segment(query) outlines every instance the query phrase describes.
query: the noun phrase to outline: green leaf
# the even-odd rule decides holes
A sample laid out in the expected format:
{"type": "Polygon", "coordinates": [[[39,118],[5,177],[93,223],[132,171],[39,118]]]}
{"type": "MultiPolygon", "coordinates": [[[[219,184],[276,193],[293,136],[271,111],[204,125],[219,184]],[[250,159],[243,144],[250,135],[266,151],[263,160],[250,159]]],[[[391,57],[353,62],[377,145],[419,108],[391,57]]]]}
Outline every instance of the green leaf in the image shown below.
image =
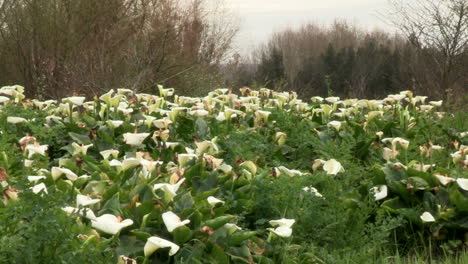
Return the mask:
{"type": "Polygon", "coordinates": [[[409,203],[411,200],[411,194],[408,190],[405,184],[402,183],[398,181],[388,181],[387,184],[388,188],[394,193],[400,196],[405,202],[409,203]]]}
{"type": "Polygon", "coordinates": [[[192,236],[192,233],[190,229],[186,226],[182,226],[177,228],[173,231],[174,242],[180,245],[190,240],[192,236]]]}
{"type": "Polygon", "coordinates": [[[149,237],[151,237],[151,234],[147,233],[148,232],[138,231],[131,231],[132,234],[138,239],[146,242],[149,237]]]}
{"type": "Polygon", "coordinates": [[[117,192],[105,203],[101,211],[100,210],[100,215],[102,215],[108,213],[116,215],[120,215],[121,214],[121,210],[119,197],[119,193],[117,192]]]}
{"type": "Polygon", "coordinates": [[[381,207],[393,213],[397,213],[397,209],[400,209],[405,207],[405,204],[398,198],[400,197],[396,197],[385,201],[381,204],[381,207]]]}
{"type": "Polygon", "coordinates": [[[229,258],[227,254],[225,254],[224,250],[219,246],[215,244],[212,249],[210,253],[210,257],[214,262],[212,263],[217,263],[224,264],[224,263],[228,264],[229,262],[229,258]]]}
{"type": "Polygon", "coordinates": [[[386,177],[386,181],[388,182],[393,181],[400,181],[406,179],[408,179],[407,178],[403,169],[397,170],[391,167],[391,165],[387,165],[386,167],[382,168],[382,170],[384,173],[386,177]]]}
{"type": "Polygon", "coordinates": [[[75,142],[79,144],[83,144],[86,145],[91,144],[91,140],[89,139],[88,135],[78,134],[73,132],[69,132],[68,134],[73,140],[75,142]]]}
{"type": "Polygon", "coordinates": [[[196,119],[195,124],[195,130],[199,139],[203,140],[206,139],[211,138],[210,129],[207,123],[204,119],[199,117],[199,118],[196,119]]]}
{"type": "Polygon", "coordinates": [[[235,216],[229,215],[227,216],[221,216],[214,219],[207,220],[205,223],[205,225],[210,227],[216,230],[217,229],[227,223],[228,223],[236,218],[235,216]]]}
{"type": "Polygon", "coordinates": [[[258,233],[254,231],[245,231],[243,232],[237,232],[232,235],[231,236],[229,242],[228,242],[230,246],[236,246],[240,244],[244,241],[247,240],[253,236],[254,236],[258,233]]]}
{"type": "Polygon", "coordinates": [[[193,199],[190,193],[191,192],[188,192],[182,195],[181,195],[179,199],[175,201],[174,206],[174,212],[177,214],[182,213],[185,209],[189,209],[193,207],[194,203],[193,199]]]}
{"type": "Polygon", "coordinates": [[[432,187],[438,186],[439,184],[439,182],[437,178],[430,173],[416,170],[412,168],[409,167],[406,171],[407,176],[410,177],[418,177],[422,179],[429,185],[432,187]]]}
{"type": "Polygon", "coordinates": [[[436,197],[430,192],[425,192],[423,198],[423,206],[424,210],[432,213],[436,213],[439,211],[438,206],[438,201],[436,197]]]}
{"type": "Polygon", "coordinates": [[[468,201],[459,190],[453,190],[450,195],[450,199],[453,204],[454,204],[456,209],[459,211],[464,212],[468,212],[468,201]]]}
{"type": "Polygon", "coordinates": [[[417,190],[422,190],[427,189],[429,188],[429,184],[423,179],[419,177],[411,177],[408,179],[408,183],[409,183],[417,190]]]}

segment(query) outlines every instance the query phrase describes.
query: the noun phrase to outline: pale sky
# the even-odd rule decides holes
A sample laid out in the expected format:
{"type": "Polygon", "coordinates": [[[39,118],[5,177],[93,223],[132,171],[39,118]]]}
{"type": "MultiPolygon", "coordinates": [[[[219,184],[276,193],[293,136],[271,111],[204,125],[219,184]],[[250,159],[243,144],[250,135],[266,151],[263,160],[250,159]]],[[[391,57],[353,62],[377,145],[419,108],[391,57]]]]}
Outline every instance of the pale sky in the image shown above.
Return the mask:
{"type": "Polygon", "coordinates": [[[321,24],[330,24],[336,19],[344,19],[366,29],[371,30],[378,28],[390,31],[390,27],[381,21],[378,17],[377,12],[384,10],[386,5],[387,0],[225,0],[229,8],[236,12],[240,19],[240,31],[235,42],[235,44],[242,54],[248,54],[253,48],[261,43],[266,42],[272,33],[288,27],[297,27],[302,24],[309,22],[313,22],[321,24]]]}

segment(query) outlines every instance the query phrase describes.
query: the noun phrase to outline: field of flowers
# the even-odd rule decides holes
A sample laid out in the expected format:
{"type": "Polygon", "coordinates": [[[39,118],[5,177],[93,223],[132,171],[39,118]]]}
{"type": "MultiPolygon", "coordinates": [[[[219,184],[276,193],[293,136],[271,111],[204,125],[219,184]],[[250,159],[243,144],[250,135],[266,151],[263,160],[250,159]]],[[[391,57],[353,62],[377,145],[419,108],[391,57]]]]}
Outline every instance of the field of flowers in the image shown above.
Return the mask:
{"type": "Polygon", "coordinates": [[[378,263],[382,256],[422,254],[427,258],[457,254],[466,248],[468,233],[468,129],[466,113],[456,115],[442,112],[442,101],[431,101],[406,91],[378,100],[368,100],[312,97],[308,102],[298,99],[295,93],[243,88],[238,95],[227,89],[218,89],[201,98],[176,96],[173,89],[159,87],[159,95],[139,94],[127,89],[112,90],[91,100],[78,96],[64,98],[60,101],[27,99],[21,86],[0,87],[0,187],[3,197],[0,207],[0,263],[362,263],[378,263]]]}

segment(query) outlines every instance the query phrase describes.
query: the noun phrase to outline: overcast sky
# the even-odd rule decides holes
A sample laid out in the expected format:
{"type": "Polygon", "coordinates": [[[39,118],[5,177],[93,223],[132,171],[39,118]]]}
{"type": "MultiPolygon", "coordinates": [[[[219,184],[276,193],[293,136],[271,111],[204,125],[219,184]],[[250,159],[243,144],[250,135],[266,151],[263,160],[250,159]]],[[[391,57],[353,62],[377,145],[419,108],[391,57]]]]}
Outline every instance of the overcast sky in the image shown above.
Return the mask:
{"type": "Polygon", "coordinates": [[[392,30],[378,18],[377,13],[385,8],[386,4],[386,0],[227,0],[228,6],[234,10],[240,18],[241,29],[235,43],[243,55],[247,54],[249,50],[261,43],[267,41],[269,36],[274,32],[283,29],[288,26],[295,27],[307,22],[315,22],[321,24],[330,24],[336,19],[345,19],[369,30],[380,28],[386,30],[392,30]]]}

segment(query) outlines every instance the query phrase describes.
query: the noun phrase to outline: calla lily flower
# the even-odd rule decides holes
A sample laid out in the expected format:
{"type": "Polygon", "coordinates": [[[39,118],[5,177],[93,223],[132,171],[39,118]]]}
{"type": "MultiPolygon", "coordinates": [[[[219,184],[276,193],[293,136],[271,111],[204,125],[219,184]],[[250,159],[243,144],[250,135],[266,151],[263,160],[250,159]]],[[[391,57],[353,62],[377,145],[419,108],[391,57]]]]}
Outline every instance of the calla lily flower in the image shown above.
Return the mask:
{"type": "Polygon", "coordinates": [[[209,196],[207,199],[208,203],[212,206],[216,206],[215,205],[220,203],[224,204],[225,202],[212,196],[209,196]]]}
{"type": "Polygon", "coordinates": [[[100,152],[101,156],[105,159],[107,160],[111,155],[115,158],[117,158],[119,154],[119,151],[114,149],[108,149],[110,150],[105,150],[100,152]]]}
{"type": "Polygon", "coordinates": [[[291,219],[281,218],[283,219],[274,220],[270,220],[269,223],[273,226],[284,226],[293,227],[291,226],[295,223],[295,219],[291,219]]]}
{"type": "Polygon", "coordinates": [[[146,257],[150,256],[152,254],[157,250],[160,248],[170,248],[169,252],[169,256],[172,256],[176,254],[180,248],[179,246],[167,240],[160,238],[161,237],[151,236],[153,237],[149,237],[144,247],[144,253],[146,257]]]}
{"type": "Polygon", "coordinates": [[[443,186],[445,186],[451,182],[457,181],[456,180],[456,179],[449,177],[445,175],[438,174],[434,174],[434,175],[440,182],[443,186]]]}
{"type": "Polygon", "coordinates": [[[7,122],[10,123],[15,124],[22,123],[26,123],[29,121],[24,118],[20,117],[13,117],[9,116],[8,118],[7,116],[7,122]]]}
{"type": "Polygon", "coordinates": [[[78,207],[82,206],[86,206],[98,203],[100,202],[100,199],[93,199],[88,196],[83,195],[79,194],[78,193],[76,200],[76,206],[78,207]]]}
{"type": "Polygon", "coordinates": [[[383,158],[388,161],[396,159],[396,158],[400,153],[399,151],[395,149],[395,150],[385,147],[384,147],[382,151],[383,151],[383,158]]]}
{"type": "Polygon", "coordinates": [[[436,166],[434,165],[436,164],[430,164],[416,163],[418,164],[414,164],[413,167],[417,170],[425,172],[431,168],[436,166]]]}
{"type": "Polygon", "coordinates": [[[468,191],[468,179],[460,178],[459,177],[456,181],[460,188],[466,191],[468,191]]]}
{"type": "Polygon", "coordinates": [[[189,223],[190,223],[190,220],[187,219],[183,221],[174,213],[171,211],[169,211],[162,214],[162,218],[165,225],[169,232],[171,233],[176,229],[179,227],[184,226],[189,223]]]}
{"type": "Polygon", "coordinates": [[[274,168],[276,175],[278,176],[282,174],[283,174],[290,177],[298,176],[302,176],[304,174],[301,171],[292,169],[289,169],[283,166],[279,166],[279,167],[274,168]]]}
{"type": "Polygon", "coordinates": [[[36,183],[34,182],[36,182],[42,179],[46,179],[46,176],[29,176],[27,177],[28,181],[36,183]]]}
{"type": "Polygon", "coordinates": [[[315,159],[312,165],[312,169],[314,172],[319,168],[325,164],[325,160],[319,159],[315,159]]]}
{"type": "Polygon", "coordinates": [[[342,125],[340,121],[335,121],[337,120],[333,121],[332,121],[327,124],[328,127],[332,127],[336,129],[338,131],[340,130],[341,126],[342,125]]]}
{"type": "Polygon", "coordinates": [[[167,129],[172,122],[171,120],[167,118],[163,118],[163,119],[154,120],[153,123],[157,128],[163,129],[167,129]]]}
{"type": "Polygon", "coordinates": [[[426,223],[431,222],[436,222],[436,220],[431,213],[430,213],[426,211],[426,212],[423,213],[420,217],[421,220],[426,223]]]}
{"type": "Polygon", "coordinates": [[[184,167],[190,160],[198,158],[196,154],[192,154],[186,153],[184,154],[178,154],[177,157],[178,157],[178,161],[179,167],[184,167]]]}
{"type": "Polygon", "coordinates": [[[119,127],[120,126],[125,122],[121,120],[107,120],[106,122],[109,127],[114,129],[119,127]]]}
{"type": "Polygon", "coordinates": [[[243,229],[235,224],[230,223],[226,223],[224,226],[228,231],[228,235],[230,235],[234,233],[236,231],[241,230],[243,229]]]}
{"type": "Polygon", "coordinates": [[[270,225],[277,228],[270,228],[266,229],[269,230],[277,235],[281,237],[290,237],[292,233],[292,226],[295,222],[295,220],[293,219],[289,219],[281,218],[283,219],[273,220],[269,221],[270,225]]]}
{"type": "Polygon", "coordinates": [[[265,123],[268,121],[268,118],[271,113],[272,112],[260,110],[257,110],[255,113],[256,117],[263,120],[264,124],[265,123]]]}
{"type": "Polygon", "coordinates": [[[326,101],[330,103],[334,103],[333,104],[338,102],[340,99],[339,97],[328,97],[324,99],[326,100],[326,101]]]}
{"type": "Polygon", "coordinates": [[[135,158],[126,158],[121,162],[118,160],[114,159],[109,162],[109,165],[113,167],[118,167],[122,169],[124,171],[134,168],[140,165],[140,160],[135,158]]]}
{"type": "Polygon", "coordinates": [[[51,172],[51,174],[54,180],[57,180],[61,175],[65,174],[68,179],[72,181],[75,181],[78,177],[75,173],[70,170],[66,168],[54,167],[52,167],[51,172]]]}
{"type": "Polygon", "coordinates": [[[43,183],[39,183],[41,184],[38,184],[32,187],[31,188],[33,192],[33,193],[37,194],[41,192],[42,191],[47,194],[48,193],[46,185],[43,183]]]}
{"type": "Polygon", "coordinates": [[[43,156],[47,156],[46,155],[45,151],[46,152],[48,148],[48,145],[40,145],[28,144],[27,146],[26,144],[26,149],[28,152],[28,158],[31,158],[34,154],[38,154],[43,156]]]}
{"type": "Polygon", "coordinates": [[[281,148],[285,143],[287,138],[287,134],[282,132],[277,132],[275,135],[275,140],[281,148]]]}
{"type": "Polygon", "coordinates": [[[177,190],[179,189],[181,185],[185,180],[185,178],[184,178],[180,180],[175,184],[169,184],[165,183],[157,184],[154,185],[154,190],[162,189],[163,190],[165,194],[165,199],[166,197],[168,201],[172,201],[172,200],[176,195],[177,190]]]}
{"type": "Polygon", "coordinates": [[[400,145],[405,149],[407,149],[409,145],[409,141],[406,140],[402,138],[397,137],[395,138],[385,138],[381,141],[385,143],[390,142],[392,146],[392,148],[394,151],[398,143],[400,145]]]}
{"type": "Polygon", "coordinates": [[[80,154],[85,155],[86,155],[88,148],[92,147],[93,145],[94,144],[84,145],[79,145],[73,141],[72,146],[74,150],[72,156],[80,154]]]}
{"type": "Polygon", "coordinates": [[[257,167],[255,163],[251,161],[245,161],[239,165],[241,166],[239,167],[243,167],[244,168],[253,175],[255,175],[257,171],[257,167]]]}
{"type": "Polygon", "coordinates": [[[285,226],[279,226],[275,228],[268,228],[266,229],[281,237],[290,237],[292,234],[292,228],[285,226]]]}
{"type": "Polygon", "coordinates": [[[319,193],[317,189],[311,186],[307,186],[301,189],[306,192],[310,192],[315,196],[319,197],[323,197],[324,196],[320,193],[319,193]]]}
{"type": "Polygon", "coordinates": [[[388,194],[388,189],[386,185],[382,185],[377,187],[377,186],[370,189],[370,192],[373,193],[376,202],[377,201],[386,198],[388,194]]]}
{"type": "Polygon", "coordinates": [[[199,110],[194,110],[189,112],[189,114],[196,117],[201,117],[206,116],[210,113],[209,112],[203,109],[197,109],[199,110]]]}
{"type": "Polygon", "coordinates": [[[126,219],[122,221],[120,217],[117,217],[111,214],[105,214],[101,216],[96,218],[96,219],[91,221],[92,225],[92,227],[97,229],[105,233],[109,234],[114,235],[121,231],[124,228],[133,225],[133,221],[130,219],[126,219]]]}
{"type": "Polygon", "coordinates": [[[67,103],[71,103],[73,105],[81,106],[84,102],[86,98],[84,97],[74,96],[72,97],[68,97],[63,99],[62,102],[67,103]]]}
{"type": "Polygon", "coordinates": [[[75,213],[90,220],[95,220],[97,219],[94,213],[91,209],[87,208],[77,208],[68,206],[61,209],[69,215],[71,214],[75,214],[75,213]]]}
{"type": "Polygon", "coordinates": [[[150,134],[151,133],[126,133],[124,134],[123,135],[123,141],[127,144],[133,146],[140,146],[143,142],[150,134]]]}
{"type": "Polygon", "coordinates": [[[4,103],[10,101],[10,98],[4,96],[0,96],[0,103],[4,103]]]}
{"type": "Polygon", "coordinates": [[[344,169],[340,163],[334,159],[330,159],[323,164],[323,168],[327,173],[328,174],[335,175],[339,173],[340,172],[344,172],[344,169]]]}

